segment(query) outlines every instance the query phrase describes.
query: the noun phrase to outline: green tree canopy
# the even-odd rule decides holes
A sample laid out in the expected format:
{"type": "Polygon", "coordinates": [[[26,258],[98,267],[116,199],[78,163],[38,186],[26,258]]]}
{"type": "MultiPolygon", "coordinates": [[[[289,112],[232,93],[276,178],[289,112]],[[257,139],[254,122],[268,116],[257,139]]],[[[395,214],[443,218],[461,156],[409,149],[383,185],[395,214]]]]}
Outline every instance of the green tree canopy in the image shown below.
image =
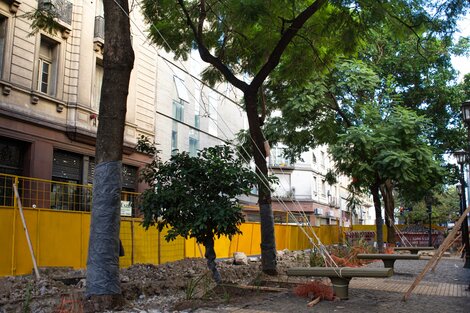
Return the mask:
{"type": "Polygon", "coordinates": [[[237,0],[219,1],[193,0],[161,1],[143,0],[144,12],[150,25],[149,36],[157,45],[173,52],[176,58],[187,59],[192,48],[197,49],[203,61],[209,64],[202,74],[205,81],[211,84],[221,80],[227,81],[243,92],[255,162],[260,179],[258,185],[262,240],[261,244],[262,266],[265,273],[276,273],[276,254],[271,196],[267,180],[268,169],[266,163],[265,135],[262,129],[268,104],[264,100],[263,85],[273,78],[273,70],[277,70],[280,85],[309,81],[313,75],[321,75],[338,56],[353,55],[364,42],[371,30],[382,28],[384,23],[393,26],[394,32],[398,36],[409,31],[413,31],[433,22],[432,31],[442,32],[452,28],[454,17],[460,15],[466,4],[455,0],[438,5],[424,1],[410,1],[402,0],[383,2],[372,0],[359,0],[273,1],[259,0],[241,1],[237,0]]]}
{"type": "MultiPolygon", "coordinates": [[[[216,282],[220,282],[220,276],[215,266],[214,238],[222,236],[231,237],[240,233],[239,227],[243,220],[242,208],[236,196],[243,195],[249,195],[256,182],[256,175],[243,161],[237,158],[229,146],[216,146],[200,150],[196,157],[192,157],[186,152],[176,153],[166,162],[162,162],[157,158],[144,171],[143,177],[150,187],[142,195],[142,210],[144,214],[143,226],[147,229],[154,224],[160,231],[165,227],[170,227],[164,238],[168,241],[173,240],[180,236],[187,238],[195,238],[197,243],[205,245],[208,265],[216,282]]],[[[156,150],[145,148],[147,152],[156,150]]]]}

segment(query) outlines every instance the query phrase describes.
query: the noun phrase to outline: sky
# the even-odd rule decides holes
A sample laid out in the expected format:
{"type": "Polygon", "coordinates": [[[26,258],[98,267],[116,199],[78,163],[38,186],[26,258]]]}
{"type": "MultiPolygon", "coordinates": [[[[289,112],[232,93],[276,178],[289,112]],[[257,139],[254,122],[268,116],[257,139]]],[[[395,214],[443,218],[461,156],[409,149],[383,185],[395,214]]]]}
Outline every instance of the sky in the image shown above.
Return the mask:
{"type": "MultiPolygon", "coordinates": [[[[470,58],[468,57],[452,57],[452,61],[454,68],[458,70],[460,72],[459,77],[459,81],[462,81],[465,74],[470,72],[470,58]]],[[[458,22],[458,27],[459,31],[456,36],[456,41],[461,36],[470,36],[470,14],[467,14],[465,17],[458,22]]]]}

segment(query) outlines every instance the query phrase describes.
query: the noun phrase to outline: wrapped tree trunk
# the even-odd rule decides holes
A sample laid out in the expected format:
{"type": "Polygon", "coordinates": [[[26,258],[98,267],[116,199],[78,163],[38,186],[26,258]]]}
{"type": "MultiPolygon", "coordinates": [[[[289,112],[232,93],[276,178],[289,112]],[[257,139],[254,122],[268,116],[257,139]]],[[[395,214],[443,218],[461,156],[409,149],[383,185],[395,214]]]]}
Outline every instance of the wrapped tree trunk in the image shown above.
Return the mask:
{"type": "Polygon", "coordinates": [[[118,306],[122,300],[119,277],[119,241],[120,219],[120,201],[121,195],[123,136],[124,132],[127,100],[130,76],[134,61],[134,54],[131,44],[128,0],[104,0],[105,34],[105,45],[103,61],[104,65],[104,74],[101,94],[99,114],[99,121],[96,144],[96,163],[93,186],[93,198],[87,266],[87,274],[86,295],[93,301],[95,310],[102,310],[118,306]]]}

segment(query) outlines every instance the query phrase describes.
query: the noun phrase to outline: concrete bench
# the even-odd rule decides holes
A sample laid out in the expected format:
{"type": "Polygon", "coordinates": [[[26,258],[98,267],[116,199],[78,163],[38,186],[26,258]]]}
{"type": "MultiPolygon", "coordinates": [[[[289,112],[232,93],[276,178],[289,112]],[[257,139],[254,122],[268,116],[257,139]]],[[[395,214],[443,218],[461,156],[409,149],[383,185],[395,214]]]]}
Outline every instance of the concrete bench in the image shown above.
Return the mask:
{"type": "Polygon", "coordinates": [[[394,264],[396,260],[418,260],[420,259],[419,255],[415,254],[357,254],[357,258],[360,259],[380,259],[383,261],[385,268],[389,268],[393,269],[394,268],[394,264]]]}
{"type": "Polygon", "coordinates": [[[371,268],[331,267],[298,267],[287,269],[287,276],[302,276],[325,277],[330,278],[335,295],[341,299],[348,299],[348,289],[350,280],[354,277],[389,277],[393,275],[393,268],[371,268]]]}
{"type": "Polygon", "coordinates": [[[434,247],[421,247],[414,246],[410,247],[394,247],[394,250],[397,251],[410,251],[411,254],[418,254],[419,251],[430,250],[434,250],[434,247]]]}

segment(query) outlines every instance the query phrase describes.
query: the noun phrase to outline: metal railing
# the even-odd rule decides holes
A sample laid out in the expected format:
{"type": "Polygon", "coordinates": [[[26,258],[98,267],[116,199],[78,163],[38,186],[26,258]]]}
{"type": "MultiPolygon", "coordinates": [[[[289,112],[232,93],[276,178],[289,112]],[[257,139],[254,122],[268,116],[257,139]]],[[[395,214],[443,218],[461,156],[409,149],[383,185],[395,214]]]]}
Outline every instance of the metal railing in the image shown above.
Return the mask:
{"type": "Polygon", "coordinates": [[[69,25],[73,24],[72,23],[72,19],[73,3],[69,1],[65,0],[39,0],[38,2],[39,8],[42,8],[50,10],[52,9],[57,15],[60,20],[65,23],[69,25]]]}
{"type": "MultiPolygon", "coordinates": [[[[0,207],[10,207],[14,206],[14,200],[13,183],[17,184],[21,200],[24,207],[29,208],[37,208],[57,210],[78,211],[90,212],[92,203],[92,185],[83,185],[72,183],[18,176],[6,174],[0,174],[0,207]]],[[[121,194],[122,214],[128,216],[135,216],[136,212],[139,193],[123,191],[121,194]]]]}

